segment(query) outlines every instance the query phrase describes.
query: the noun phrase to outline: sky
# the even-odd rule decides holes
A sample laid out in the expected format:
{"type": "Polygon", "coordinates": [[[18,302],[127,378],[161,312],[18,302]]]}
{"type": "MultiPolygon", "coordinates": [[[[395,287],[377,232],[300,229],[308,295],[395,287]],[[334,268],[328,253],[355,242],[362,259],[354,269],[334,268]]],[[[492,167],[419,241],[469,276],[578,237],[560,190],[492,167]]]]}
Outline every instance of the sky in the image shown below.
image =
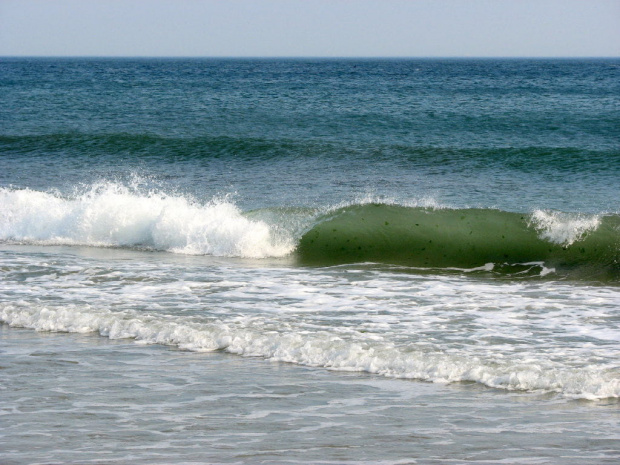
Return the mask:
{"type": "Polygon", "coordinates": [[[119,56],[190,57],[577,57],[620,57],[620,0],[0,0],[0,56],[119,56]]]}

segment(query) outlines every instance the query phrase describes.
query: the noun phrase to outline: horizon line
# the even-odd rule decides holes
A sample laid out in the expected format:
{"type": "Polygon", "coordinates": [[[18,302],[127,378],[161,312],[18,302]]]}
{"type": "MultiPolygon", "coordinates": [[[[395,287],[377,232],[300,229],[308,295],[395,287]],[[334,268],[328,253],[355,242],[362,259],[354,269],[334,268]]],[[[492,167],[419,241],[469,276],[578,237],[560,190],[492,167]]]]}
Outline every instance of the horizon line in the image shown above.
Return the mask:
{"type": "Polygon", "coordinates": [[[615,56],[595,55],[583,55],[539,56],[517,55],[502,56],[500,55],[482,55],[478,56],[456,55],[413,55],[409,56],[401,55],[371,55],[367,56],[361,55],[326,56],[316,55],[202,55],[44,55],[28,54],[26,55],[0,55],[0,59],[5,58],[56,58],[60,59],[69,58],[87,58],[98,59],[107,58],[120,59],[124,58],[145,59],[323,59],[327,60],[332,59],[360,59],[364,60],[381,59],[620,59],[620,55],[615,56]]]}

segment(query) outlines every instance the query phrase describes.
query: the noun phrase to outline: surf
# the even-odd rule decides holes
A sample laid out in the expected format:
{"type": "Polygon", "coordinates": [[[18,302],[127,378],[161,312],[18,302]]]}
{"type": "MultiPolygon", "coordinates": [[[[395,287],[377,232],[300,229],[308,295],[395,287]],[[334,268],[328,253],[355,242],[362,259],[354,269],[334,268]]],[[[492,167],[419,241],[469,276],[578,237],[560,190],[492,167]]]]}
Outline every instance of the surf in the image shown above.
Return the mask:
{"type": "Polygon", "coordinates": [[[610,370],[593,366],[573,367],[557,362],[542,360],[524,361],[512,358],[488,359],[450,351],[433,351],[412,345],[403,347],[378,338],[365,338],[361,332],[352,340],[337,332],[294,329],[295,325],[287,326],[285,330],[273,330],[273,323],[260,318],[247,318],[227,320],[208,318],[200,319],[129,311],[113,311],[85,306],[54,307],[18,302],[0,305],[0,321],[13,327],[34,329],[38,331],[80,333],[93,333],[112,339],[132,339],[139,344],[157,344],[197,352],[220,351],[246,357],[259,357],[268,360],[349,372],[363,372],[396,379],[413,379],[437,383],[473,382],[490,387],[510,391],[556,393],[564,397],[591,400],[620,397],[620,382],[610,370]]]}

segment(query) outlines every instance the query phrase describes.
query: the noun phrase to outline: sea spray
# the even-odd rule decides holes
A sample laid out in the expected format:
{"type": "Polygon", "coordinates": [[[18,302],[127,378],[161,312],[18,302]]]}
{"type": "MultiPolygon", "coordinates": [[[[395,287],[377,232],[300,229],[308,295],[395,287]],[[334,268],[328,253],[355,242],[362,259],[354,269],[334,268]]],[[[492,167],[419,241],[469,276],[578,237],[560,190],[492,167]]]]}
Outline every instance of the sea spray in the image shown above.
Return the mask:
{"type": "Polygon", "coordinates": [[[122,185],[111,183],[105,183],[94,186],[85,192],[66,198],[54,193],[37,192],[29,189],[17,190],[5,188],[0,189],[0,240],[31,244],[52,245],[60,244],[146,248],[188,254],[257,258],[285,256],[293,249],[291,238],[281,235],[275,240],[269,225],[262,221],[254,221],[244,217],[238,207],[229,201],[217,199],[201,204],[179,195],[169,195],[159,192],[140,193],[122,185]]]}
{"type": "Polygon", "coordinates": [[[577,241],[583,241],[589,234],[597,229],[601,223],[601,219],[599,215],[570,214],[559,212],[537,210],[531,215],[530,226],[534,227],[539,233],[540,237],[552,243],[558,244],[566,247],[570,246],[577,241]]]}

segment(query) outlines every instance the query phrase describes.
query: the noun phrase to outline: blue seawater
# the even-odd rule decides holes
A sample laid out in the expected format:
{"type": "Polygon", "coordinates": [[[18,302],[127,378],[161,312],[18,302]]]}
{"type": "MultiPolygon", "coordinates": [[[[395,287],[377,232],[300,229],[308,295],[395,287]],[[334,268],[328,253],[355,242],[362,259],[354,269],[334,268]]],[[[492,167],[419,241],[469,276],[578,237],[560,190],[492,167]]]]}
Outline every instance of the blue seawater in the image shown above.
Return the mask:
{"type": "Polygon", "coordinates": [[[0,340],[4,429],[0,437],[0,457],[8,463],[85,463],[225,463],[404,463],[615,463],[620,454],[617,444],[620,338],[620,59],[118,59],[0,58],[0,340]]]}

